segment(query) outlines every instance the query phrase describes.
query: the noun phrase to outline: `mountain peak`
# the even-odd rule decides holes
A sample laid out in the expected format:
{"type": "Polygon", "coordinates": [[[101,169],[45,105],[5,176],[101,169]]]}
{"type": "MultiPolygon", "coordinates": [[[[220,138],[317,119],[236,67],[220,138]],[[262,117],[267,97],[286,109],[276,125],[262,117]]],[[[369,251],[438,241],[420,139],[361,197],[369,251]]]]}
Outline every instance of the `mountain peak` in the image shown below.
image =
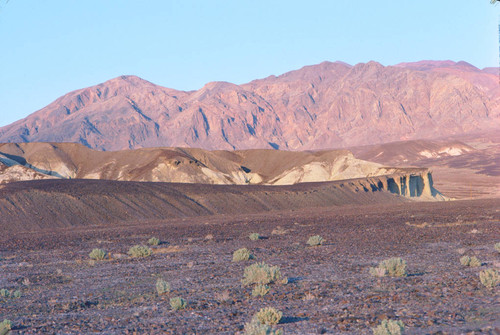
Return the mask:
{"type": "Polygon", "coordinates": [[[277,76],[272,76],[241,85],[221,81],[209,82],[197,91],[184,92],[158,86],[136,76],[120,76],[95,86],[71,92],[24,119],[8,126],[0,128],[0,142],[78,142],[90,147],[106,151],[155,146],[198,147],[206,149],[224,149],[279,148],[293,150],[324,149],[411,139],[425,139],[500,128],[500,92],[497,79],[486,71],[481,71],[466,62],[440,61],[424,61],[385,67],[374,60],[353,66],[340,62],[323,62],[277,76]]]}

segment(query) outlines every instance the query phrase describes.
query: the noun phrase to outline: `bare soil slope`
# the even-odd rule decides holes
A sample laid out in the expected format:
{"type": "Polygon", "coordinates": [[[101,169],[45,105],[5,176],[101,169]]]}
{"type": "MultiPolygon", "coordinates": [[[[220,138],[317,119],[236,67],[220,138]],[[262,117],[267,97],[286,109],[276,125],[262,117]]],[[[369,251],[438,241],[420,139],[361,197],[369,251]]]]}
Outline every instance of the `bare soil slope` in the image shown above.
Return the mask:
{"type": "Polygon", "coordinates": [[[391,193],[379,187],[379,179],[375,178],[323,183],[308,183],[286,186],[243,186],[155,183],[123,182],[91,180],[50,180],[10,183],[0,188],[0,225],[4,232],[32,231],[65,227],[87,227],[95,225],[111,225],[121,222],[135,223],[142,220],[191,217],[203,215],[222,214],[255,213],[280,210],[297,210],[305,208],[343,205],[350,204],[395,203],[408,201],[408,199],[391,193]]]}

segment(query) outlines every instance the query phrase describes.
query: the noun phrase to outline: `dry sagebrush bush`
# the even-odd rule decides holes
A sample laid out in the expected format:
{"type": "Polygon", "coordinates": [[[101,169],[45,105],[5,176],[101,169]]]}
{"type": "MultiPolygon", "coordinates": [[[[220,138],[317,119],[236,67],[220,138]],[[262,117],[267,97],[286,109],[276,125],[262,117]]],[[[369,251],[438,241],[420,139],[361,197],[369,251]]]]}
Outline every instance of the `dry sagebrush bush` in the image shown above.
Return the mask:
{"type": "Polygon", "coordinates": [[[474,267],[478,267],[482,265],[481,264],[480,260],[476,257],[475,256],[471,257],[467,256],[464,256],[460,258],[460,263],[464,266],[474,267]]]}
{"type": "Polygon", "coordinates": [[[253,318],[251,322],[245,324],[244,333],[244,335],[283,335],[283,331],[280,329],[273,329],[271,326],[260,323],[258,319],[254,318],[253,318]]]}
{"type": "Polygon", "coordinates": [[[279,323],[282,317],[283,313],[279,311],[272,307],[266,307],[261,309],[255,314],[255,318],[262,324],[269,325],[275,325],[279,323]]]}
{"type": "Polygon", "coordinates": [[[249,236],[250,240],[251,240],[255,241],[260,239],[260,235],[257,233],[251,233],[249,236]]]}
{"type": "Polygon", "coordinates": [[[245,285],[257,284],[266,285],[277,281],[281,278],[281,274],[279,266],[270,266],[262,262],[263,263],[256,263],[249,266],[244,269],[244,277],[242,280],[242,284],[245,285]]]}
{"type": "Polygon", "coordinates": [[[324,240],[321,236],[317,235],[309,237],[309,238],[307,242],[308,245],[313,246],[318,246],[322,244],[323,244],[324,240]]]}
{"type": "Polygon", "coordinates": [[[255,258],[247,248],[242,248],[237,250],[233,253],[233,262],[244,261],[255,258]]]}
{"type": "Polygon", "coordinates": [[[400,258],[391,258],[380,262],[378,266],[374,268],[370,268],[370,274],[379,277],[387,276],[396,277],[403,277],[407,275],[406,268],[407,265],[405,261],[400,258]]]}
{"type": "Polygon", "coordinates": [[[4,298],[20,298],[21,296],[21,291],[17,290],[0,289],[0,296],[4,298]]]}
{"type": "Polygon", "coordinates": [[[172,310],[180,310],[186,308],[187,304],[186,300],[180,297],[170,298],[170,305],[172,310]]]}
{"type": "Polygon", "coordinates": [[[252,296],[254,297],[261,296],[265,296],[269,291],[269,287],[266,285],[259,284],[254,287],[252,291],[252,296]]]}
{"type": "Polygon", "coordinates": [[[500,276],[498,270],[491,268],[492,269],[487,269],[480,272],[479,275],[481,283],[485,286],[489,288],[492,288],[496,286],[500,283],[500,276]]]}
{"type": "Polygon", "coordinates": [[[401,321],[391,320],[383,320],[380,325],[372,329],[374,335],[400,335],[404,333],[404,325],[401,321]]]}
{"type": "Polygon", "coordinates": [[[159,239],[155,237],[152,237],[148,240],[148,244],[154,246],[156,246],[160,244],[160,240],[159,239]]]}
{"type": "Polygon", "coordinates": [[[499,242],[495,244],[494,247],[496,251],[500,252],[500,242],[499,242]]]}
{"type": "Polygon", "coordinates": [[[160,278],[158,278],[156,282],[156,288],[158,295],[162,295],[168,293],[169,293],[171,288],[169,283],[166,281],[160,278]]]}
{"type": "Polygon", "coordinates": [[[103,260],[107,257],[107,253],[105,250],[97,248],[95,248],[89,253],[89,257],[94,260],[103,260]]]}
{"type": "Polygon", "coordinates": [[[152,251],[149,247],[140,245],[135,245],[129,249],[128,254],[132,257],[146,257],[151,256],[153,252],[152,251]]]}
{"type": "Polygon", "coordinates": [[[12,323],[10,320],[4,319],[0,324],[0,335],[4,335],[9,334],[10,331],[12,327],[12,323]]]}

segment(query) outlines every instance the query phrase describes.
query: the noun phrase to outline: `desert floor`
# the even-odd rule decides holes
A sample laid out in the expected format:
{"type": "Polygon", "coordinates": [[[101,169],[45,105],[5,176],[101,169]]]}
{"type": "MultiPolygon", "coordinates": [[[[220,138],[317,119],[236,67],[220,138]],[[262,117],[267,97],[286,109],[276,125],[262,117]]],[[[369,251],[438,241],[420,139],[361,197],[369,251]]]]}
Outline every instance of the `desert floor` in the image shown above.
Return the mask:
{"type": "Polygon", "coordinates": [[[134,222],[88,227],[73,227],[4,234],[0,237],[0,287],[12,290],[21,290],[21,298],[0,298],[0,319],[11,319],[14,332],[21,334],[80,334],[85,333],[108,334],[233,334],[239,332],[260,308],[271,305],[284,313],[279,327],[287,334],[371,334],[371,329],[386,318],[402,320],[409,334],[498,334],[500,327],[499,287],[488,289],[481,284],[478,274],[481,270],[500,267],[500,253],[493,248],[500,239],[500,199],[439,202],[414,202],[380,205],[327,207],[235,215],[217,215],[134,222]],[[279,266],[282,274],[288,278],[288,284],[270,284],[270,293],[260,298],[251,297],[251,288],[241,285],[244,268],[256,261],[279,266]],[[390,257],[402,257],[408,264],[409,276],[399,278],[370,276],[369,268],[390,257]],[[144,258],[131,258],[126,253],[131,246],[145,243],[154,235],[163,242],[153,247],[154,255],[144,258]],[[243,247],[250,249],[257,259],[232,263],[232,252],[243,247]],[[156,293],[155,284],[158,276],[168,281],[172,288],[170,293],[160,296],[156,293]],[[462,266],[459,260],[462,255],[477,256],[484,264],[475,268],[462,266]],[[88,254],[94,247],[109,251],[110,260],[91,261],[88,254]],[[186,310],[171,311],[169,298],[179,296],[189,301],[186,310]],[[326,240],[322,246],[310,247],[305,243],[310,235],[320,235],[326,240]],[[255,231],[264,238],[253,242],[247,237],[255,231]]]}

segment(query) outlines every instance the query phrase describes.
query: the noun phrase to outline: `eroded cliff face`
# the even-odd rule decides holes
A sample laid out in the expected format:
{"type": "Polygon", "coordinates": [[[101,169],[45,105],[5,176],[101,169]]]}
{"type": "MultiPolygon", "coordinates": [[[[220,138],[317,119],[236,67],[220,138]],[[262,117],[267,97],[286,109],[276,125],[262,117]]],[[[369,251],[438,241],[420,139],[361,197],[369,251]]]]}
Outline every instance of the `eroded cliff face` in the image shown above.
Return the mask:
{"type": "Polygon", "coordinates": [[[427,169],[400,169],[393,174],[371,178],[366,178],[372,191],[379,190],[385,190],[391,193],[410,198],[445,200],[446,198],[437,190],[433,186],[432,173],[427,169]]]}

